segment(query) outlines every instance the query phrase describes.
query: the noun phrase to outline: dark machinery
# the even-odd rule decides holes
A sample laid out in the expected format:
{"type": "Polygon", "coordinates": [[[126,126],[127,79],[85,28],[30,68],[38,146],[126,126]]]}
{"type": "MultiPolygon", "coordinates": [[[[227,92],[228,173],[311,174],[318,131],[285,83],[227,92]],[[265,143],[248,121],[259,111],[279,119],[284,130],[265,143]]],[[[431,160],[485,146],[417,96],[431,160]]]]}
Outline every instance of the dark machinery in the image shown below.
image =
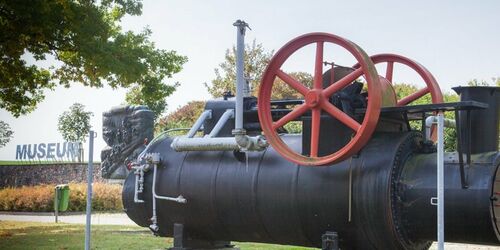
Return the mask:
{"type": "Polygon", "coordinates": [[[354,43],[334,35],[323,33],[312,33],[294,39],[275,54],[262,79],[259,97],[242,97],[243,125],[238,129],[238,97],[208,101],[203,115],[187,136],[178,138],[162,135],[153,140],[132,166],[134,170],[126,179],[123,192],[123,202],[127,215],[140,226],[149,227],[155,235],[174,237],[174,249],[222,249],[231,247],[230,241],[259,242],[316,247],[326,249],[426,249],[436,238],[436,148],[433,141],[437,130],[431,125],[426,126],[425,121],[438,112],[455,111],[458,142],[458,152],[444,153],[444,224],[446,241],[481,244],[499,245],[500,184],[498,140],[499,135],[500,87],[459,87],[460,102],[442,103],[443,97],[434,77],[421,65],[405,57],[389,54],[383,54],[370,57],[354,43]],[[290,55],[308,44],[316,44],[315,70],[313,86],[307,87],[280,69],[290,55]],[[398,100],[391,86],[394,63],[403,64],[415,70],[427,84],[424,89],[398,100]],[[349,51],[358,63],[350,68],[333,64],[329,70],[323,71],[323,46],[328,43],[338,45],[349,51]],[[272,100],[272,87],[277,76],[303,96],[304,100],[272,100]],[[303,134],[288,134],[284,125],[292,121],[302,124],[303,134]],[[433,105],[406,105],[428,93],[432,95],[433,105]],[[429,126],[429,132],[413,130],[409,123],[414,120],[422,122],[422,130],[429,126]],[[385,76],[379,76],[374,64],[387,63],[385,76]],[[358,81],[363,76],[367,83],[358,81]],[[195,137],[197,131],[203,135],[195,137]]]}

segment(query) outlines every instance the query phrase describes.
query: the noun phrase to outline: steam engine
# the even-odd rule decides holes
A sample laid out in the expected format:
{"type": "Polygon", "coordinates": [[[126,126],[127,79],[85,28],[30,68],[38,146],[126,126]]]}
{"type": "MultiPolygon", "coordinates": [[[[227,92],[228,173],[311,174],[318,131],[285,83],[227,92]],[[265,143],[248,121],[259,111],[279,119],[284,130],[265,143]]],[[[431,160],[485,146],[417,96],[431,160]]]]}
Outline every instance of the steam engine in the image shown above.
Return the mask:
{"type": "MultiPolygon", "coordinates": [[[[500,87],[458,87],[454,90],[461,95],[460,102],[444,103],[438,84],[429,71],[411,59],[393,54],[382,54],[369,57],[362,49],[348,40],[327,33],[311,33],[294,39],[277,52],[268,66],[262,79],[258,98],[243,95],[208,101],[202,116],[186,136],[175,137],[165,133],[154,139],[139,157],[124,184],[123,201],[127,215],[140,226],[149,227],[155,235],[174,238],[174,249],[222,249],[231,247],[230,241],[259,242],[333,249],[427,249],[437,237],[437,150],[435,142],[438,132],[431,118],[442,112],[455,112],[455,120],[450,121],[457,133],[457,152],[448,152],[441,156],[444,163],[444,215],[445,241],[494,245],[499,245],[500,187],[500,154],[498,150],[500,99],[500,87]],[[290,55],[308,44],[316,45],[314,86],[306,86],[280,69],[290,55]],[[416,71],[427,85],[424,89],[399,100],[392,86],[393,64],[402,64],[416,71]],[[323,47],[329,43],[345,48],[356,58],[357,64],[349,67],[332,64],[329,69],[324,70],[323,47]],[[276,77],[281,79],[305,98],[295,100],[272,100],[272,87],[276,77]],[[433,105],[408,105],[428,93],[432,96],[433,105]],[[302,134],[291,134],[284,125],[291,122],[302,125],[302,134]],[[375,64],[386,64],[386,72],[381,76],[376,69],[375,64]],[[415,121],[421,124],[422,130],[411,129],[415,121]]],[[[240,25],[238,39],[246,29],[240,25]]]]}

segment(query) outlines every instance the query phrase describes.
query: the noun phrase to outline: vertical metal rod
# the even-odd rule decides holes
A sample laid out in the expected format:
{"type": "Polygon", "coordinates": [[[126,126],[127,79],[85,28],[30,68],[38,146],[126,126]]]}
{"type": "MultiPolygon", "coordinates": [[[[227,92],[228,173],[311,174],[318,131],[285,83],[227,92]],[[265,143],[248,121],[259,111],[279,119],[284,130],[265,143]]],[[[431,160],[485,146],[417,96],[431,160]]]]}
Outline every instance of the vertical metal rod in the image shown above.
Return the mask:
{"type": "Polygon", "coordinates": [[[59,190],[56,186],[55,191],[55,223],[58,223],[58,215],[59,199],[59,190]]]}
{"type": "Polygon", "coordinates": [[[89,152],[88,150],[89,156],[87,174],[87,192],[86,213],[86,217],[85,238],[85,250],[89,250],[90,248],[90,244],[91,222],[91,215],[92,193],[93,171],[93,156],[94,131],[90,130],[92,131],[89,131],[89,152]]]}
{"type": "Polygon", "coordinates": [[[154,230],[152,231],[157,231],[158,227],[157,223],[156,206],[156,196],[155,198],[156,180],[157,166],[156,162],[153,166],[153,174],[152,193],[152,215],[151,222],[152,220],[152,225],[150,225],[150,229],[154,230]]]}
{"type": "Polygon", "coordinates": [[[437,230],[438,250],[444,250],[444,116],[441,110],[437,115],[437,128],[438,132],[437,155],[437,197],[438,201],[437,212],[437,230]]]}
{"type": "Polygon", "coordinates": [[[237,20],[233,25],[237,27],[237,46],[236,57],[236,103],[235,107],[236,111],[235,120],[235,130],[243,130],[243,101],[245,84],[244,73],[244,39],[245,35],[246,27],[248,27],[247,23],[241,20],[237,20]]]}
{"type": "Polygon", "coordinates": [[[464,162],[463,158],[462,139],[463,141],[462,136],[461,125],[459,121],[460,112],[457,110],[455,110],[456,135],[457,143],[457,149],[459,164],[462,188],[467,188],[468,186],[465,174],[464,162]]]}
{"type": "Polygon", "coordinates": [[[352,172],[353,168],[352,163],[352,158],[350,158],[349,163],[349,189],[348,200],[349,198],[348,205],[348,222],[351,222],[352,218],[352,191],[353,187],[352,176],[352,172]]]}
{"type": "Polygon", "coordinates": [[[471,144],[472,140],[472,124],[470,110],[467,110],[466,113],[467,127],[465,130],[465,131],[467,138],[467,150],[466,154],[467,160],[466,158],[467,164],[467,166],[470,167],[471,165],[471,154],[472,148],[471,144]]]}

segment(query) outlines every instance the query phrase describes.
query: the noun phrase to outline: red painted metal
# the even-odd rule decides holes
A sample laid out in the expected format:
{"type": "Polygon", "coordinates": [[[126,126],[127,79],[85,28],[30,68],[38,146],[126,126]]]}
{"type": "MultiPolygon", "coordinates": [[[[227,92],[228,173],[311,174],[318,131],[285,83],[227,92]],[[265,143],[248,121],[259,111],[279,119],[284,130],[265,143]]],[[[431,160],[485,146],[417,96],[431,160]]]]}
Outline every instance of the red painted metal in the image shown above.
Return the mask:
{"type": "Polygon", "coordinates": [[[317,42],[316,56],[315,65],[314,79],[313,88],[316,89],[322,89],[322,85],[323,79],[322,81],[323,69],[323,52],[324,42],[322,41],[318,41],[320,42],[317,42]]]}
{"type": "MultiPolygon", "coordinates": [[[[392,83],[393,73],[393,69],[394,63],[399,63],[407,66],[416,71],[421,77],[424,81],[427,87],[420,90],[410,95],[405,97],[398,101],[397,106],[403,106],[408,104],[414,101],[430,92],[433,103],[443,103],[443,96],[439,86],[436,80],[432,74],[423,66],[417,62],[409,58],[400,55],[387,53],[385,54],[378,54],[370,57],[374,64],[387,63],[386,76],[384,77],[392,83]]],[[[360,64],[356,64],[353,68],[358,68],[360,64]]]]}
{"type": "MultiPolygon", "coordinates": [[[[389,80],[392,84],[393,71],[393,67],[395,62],[405,65],[411,68],[417,72],[425,82],[426,87],[401,99],[397,102],[397,106],[402,106],[407,105],[416,100],[429,93],[431,94],[432,103],[443,103],[444,101],[442,93],[440,88],[436,80],[432,74],[424,66],[413,60],[409,58],[400,55],[387,53],[385,54],[378,54],[370,57],[374,64],[383,63],[387,63],[386,76],[385,78],[389,80]]],[[[437,140],[436,133],[436,127],[434,124],[431,129],[431,138],[434,142],[437,140]]],[[[360,66],[357,64],[354,66],[356,68],[360,66]]]]}
{"type": "Polygon", "coordinates": [[[392,107],[396,106],[397,102],[397,97],[394,89],[391,82],[387,79],[385,77],[379,76],[381,86],[382,96],[382,107],[392,107]]]}
{"type": "Polygon", "coordinates": [[[393,72],[393,70],[394,62],[390,61],[388,62],[387,63],[386,74],[385,78],[390,82],[392,82],[393,72]]]}
{"type": "Polygon", "coordinates": [[[370,138],[377,124],[381,105],[381,92],[378,74],[369,56],[359,47],[350,41],[335,35],[326,33],[311,33],[297,37],[285,45],[273,56],[263,75],[258,96],[258,112],[260,123],[267,140],[278,153],[288,160],[301,165],[318,166],[341,161],[351,156],[360,150],[370,138]],[[367,82],[369,95],[366,115],[361,123],[355,120],[328,102],[330,96],[347,86],[363,75],[367,82]],[[323,90],[322,84],[324,43],[331,43],[342,47],[350,52],[355,58],[361,67],[323,90]],[[320,118],[323,110],[354,130],[354,135],[350,142],[338,151],[326,156],[318,156],[320,135],[320,118]],[[294,151],[283,142],[276,130],[289,122],[298,118],[310,109],[312,111],[311,136],[311,147],[309,156],[303,155],[294,151]],[[301,83],[281,70],[282,65],[295,52],[305,46],[316,43],[316,50],[313,88],[309,89],[301,83]],[[304,96],[305,103],[297,106],[288,114],[275,122],[272,120],[270,103],[273,83],[277,76],[291,87],[304,96]]]}
{"type": "Polygon", "coordinates": [[[431,91],[426,87],[422,89],[421,89],[416,92],[409,95],[403,98],[397,102],[397,106],[403,106],[407,105],[412,102],[422,97],[431,91]]]}

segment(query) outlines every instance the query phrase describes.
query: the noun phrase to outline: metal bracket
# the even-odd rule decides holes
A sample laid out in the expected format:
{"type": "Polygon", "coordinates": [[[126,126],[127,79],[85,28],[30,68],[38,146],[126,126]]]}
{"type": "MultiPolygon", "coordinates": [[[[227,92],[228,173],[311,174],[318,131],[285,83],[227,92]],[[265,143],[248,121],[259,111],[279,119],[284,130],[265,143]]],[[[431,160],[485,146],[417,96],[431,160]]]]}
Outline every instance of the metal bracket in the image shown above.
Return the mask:
{"type": "MultiPolygon", "coordinates": [[[[457,141],[457,150],[459,162],[460,175],[461,179],[461,185],[463,189],[464,189],[468,188],[467,173],[466,175],[463,156],[463,149],[461,148],[463,137],[462,139],[461,130],[459,119],[460,113],[458,110],[455,110],[455,117],[457,141]]],[[[470,116],[470,112],[468,109],[467,114],[468,124],[468,128],[464,128],[467,134],[466,136],[469,136],[470,132],[470,122],[469,124],[470,116]]],[[[467,162],[469,167],[470,165],[470,137],[468,141],[469,143],[467,150],[467,162]]]]}
{"type": "Polygon", "coordinates": [[[247,29],[252,30],[249,25],[249,24],[242,20],[238,20],[232,25],[238,27],[240,32],[241,32],[242,35],[245,35],[246,28],[249,28],[247,29]]]}
{"type": "Polygon", "coordinates": [[[431,205],[437,206],[438,204],[438,198],[436,197],[431,197],[430,202],[431,205]]]}
{"type": "Polygon", "coordinates": [[[239,250],[239,248],[235,248],[229,241],[211,241],[205,240],[195,239],[191,237],[186,229],[183,224],[178,223],[174,223],[173,228],[173,247],[167,249],[170,250],[228,250],[239,250]]]}
{"type": "Polygon", "coordinates": [[[335,232],[331,232],[327,231],[326,233],[322,235],[322,250],[339,250],[338,238],[338,234],[335,232]]]}

